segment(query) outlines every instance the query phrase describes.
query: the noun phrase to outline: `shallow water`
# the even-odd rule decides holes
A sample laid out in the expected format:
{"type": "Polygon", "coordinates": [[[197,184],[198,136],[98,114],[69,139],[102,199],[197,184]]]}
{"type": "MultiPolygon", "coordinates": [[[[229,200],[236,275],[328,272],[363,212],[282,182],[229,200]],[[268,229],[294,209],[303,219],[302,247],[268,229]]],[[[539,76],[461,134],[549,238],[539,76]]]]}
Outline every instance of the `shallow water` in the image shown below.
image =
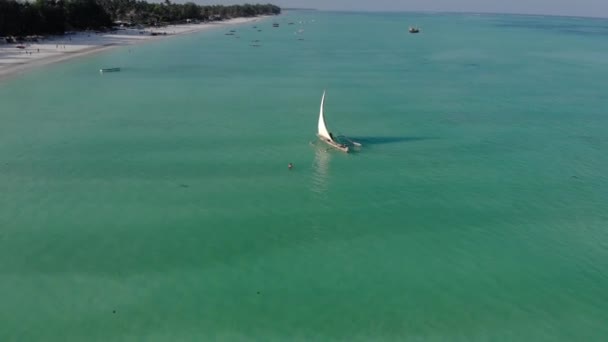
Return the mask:
{"type": "Polygon", "coordinates": [[[238,40],[221,29],[125,48],[39,70],[0,84],[0,317],[1,340],[321,340],[523,340],[604,341],[608,336],[608,156],[605,82],[608,72],[607,20],[499,15],[477,15],[292,12],[277,19],[281,26],[272,29],[272,20],[237,27],[238,40]],[[327,89],[326,118],[330,129],[364,143],[361,152],[349,154],[328,150],[314,140],[322,89],[327,89]],[[98,68],[120,66],[122,72],[100,75],[98,68]],[[409,24],[423,28],[419,35],[407,34],[409,24]]]}

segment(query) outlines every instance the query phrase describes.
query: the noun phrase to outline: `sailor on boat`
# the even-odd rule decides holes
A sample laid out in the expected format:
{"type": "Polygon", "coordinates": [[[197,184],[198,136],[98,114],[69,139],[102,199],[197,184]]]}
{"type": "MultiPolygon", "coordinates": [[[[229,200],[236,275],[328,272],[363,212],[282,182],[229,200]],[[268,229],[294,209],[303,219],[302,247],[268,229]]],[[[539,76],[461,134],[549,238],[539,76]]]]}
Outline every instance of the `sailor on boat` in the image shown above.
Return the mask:
{"type": "Polygon", "coordinates": [[[332,133],[333,132],[329,132],[329,135],[331,139],[327,139],[328,142],[337,144],[339,146],[345,148],[347,147],[347,145],[337,142],[335,138],[332,133]]]}

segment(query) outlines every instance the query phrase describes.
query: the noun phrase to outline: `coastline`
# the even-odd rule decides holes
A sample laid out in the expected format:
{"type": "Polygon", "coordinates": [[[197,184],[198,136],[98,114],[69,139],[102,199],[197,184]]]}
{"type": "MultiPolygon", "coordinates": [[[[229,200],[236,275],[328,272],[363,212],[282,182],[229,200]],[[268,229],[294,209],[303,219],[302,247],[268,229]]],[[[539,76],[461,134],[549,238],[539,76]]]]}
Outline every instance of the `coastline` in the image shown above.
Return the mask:
{"type": "Polygon", "coordinates": [[[255,22],[265,19],[270,16],[260,16],[248,18],[236,18],[218,22],[191,24],[170,25],[163,27],[155,28],[147,27],[143,29],[130,28],[118,30],[106,33],[78,32],[61,36],[51,36],[45,37],[38,42],[18,44],[0,44],[0,82],[10,78],[18,76],[29,71],[40,67],[102,52],[118,47],[140,44],[146,42],[218,28],[255,22]],[[20,44],[23,48],[17,48],[20,44]]]}

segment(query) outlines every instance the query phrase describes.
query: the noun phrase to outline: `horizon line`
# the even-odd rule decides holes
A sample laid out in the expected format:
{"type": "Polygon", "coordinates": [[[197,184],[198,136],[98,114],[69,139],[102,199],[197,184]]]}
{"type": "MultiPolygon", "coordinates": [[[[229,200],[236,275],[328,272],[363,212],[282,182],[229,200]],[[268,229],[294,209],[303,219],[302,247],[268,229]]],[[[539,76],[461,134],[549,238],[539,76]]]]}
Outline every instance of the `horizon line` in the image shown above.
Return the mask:
{"type": "Polygon", "coordinates": [[[608,16],[575,15],[555,14],[531,13],[509,12],[494,12],[484,11],[479,12],[471,11],[445,11],[423,10],[398,10],[394,11],[386,10],[352,10],[330,9],[306,8],[287,8],[280,8],[286,11],[299,11],[297,10],[306,11],[331,12],[356,13],[410,13],[433,14],[467,14],[490,15],[508,15],[554,17],[569,18],[592,19],[601,19],[608,20],[608,16]]]}

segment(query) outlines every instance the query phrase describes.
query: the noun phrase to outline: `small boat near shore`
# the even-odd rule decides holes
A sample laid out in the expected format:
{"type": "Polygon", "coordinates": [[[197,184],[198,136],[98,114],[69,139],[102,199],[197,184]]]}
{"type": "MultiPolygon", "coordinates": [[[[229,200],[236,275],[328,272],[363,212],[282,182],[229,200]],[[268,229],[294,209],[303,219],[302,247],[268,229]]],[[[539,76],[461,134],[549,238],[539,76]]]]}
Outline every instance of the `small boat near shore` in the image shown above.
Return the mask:
{"type": "Polygon", "coordinates": [[[113,68],[103,68],[99,70],[101,74],[105,73],[114,72],[120,72],[121,70],[121,68],[117,67],[113,68]]]}
{"type": "Polygon", "coordinates": [[[420,31],[420,29],[419,28],[414,26],[415,27],[409,27],[409,33],[419,33],[420,31]]]}

